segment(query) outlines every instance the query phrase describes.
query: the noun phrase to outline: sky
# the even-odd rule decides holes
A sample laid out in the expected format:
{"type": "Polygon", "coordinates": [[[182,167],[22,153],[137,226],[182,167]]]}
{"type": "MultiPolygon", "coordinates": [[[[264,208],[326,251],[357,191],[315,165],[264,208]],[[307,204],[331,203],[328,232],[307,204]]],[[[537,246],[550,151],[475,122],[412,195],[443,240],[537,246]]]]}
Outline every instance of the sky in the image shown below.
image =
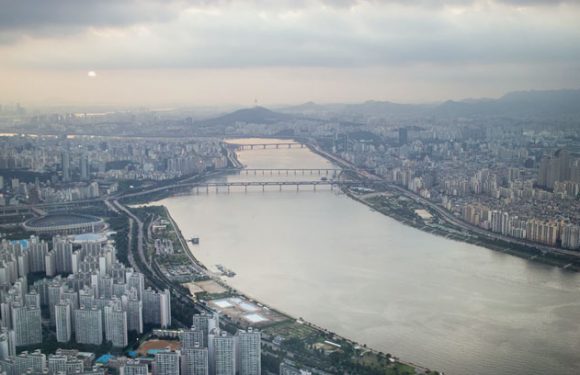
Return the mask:
{"type": "Polygon", "coordinates": [[[0,102],[39,106],[63,105],[184,106],[297,104],[304,102],[358,102],[368,100],[387,100],[397,102],[431,102],[463,98],[496,97],[514,90],[580,88],[580,0],[228,0],[0,0],[0,102]]]}

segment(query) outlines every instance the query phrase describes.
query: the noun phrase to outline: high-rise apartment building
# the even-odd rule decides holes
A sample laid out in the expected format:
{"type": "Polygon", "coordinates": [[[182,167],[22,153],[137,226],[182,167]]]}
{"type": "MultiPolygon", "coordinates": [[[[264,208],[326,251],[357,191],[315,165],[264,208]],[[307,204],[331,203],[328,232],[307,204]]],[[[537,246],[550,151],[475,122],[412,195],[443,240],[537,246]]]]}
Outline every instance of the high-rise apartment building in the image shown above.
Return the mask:
{"type": "Polygon", "coordinates": [[[239,375],[261,375],[261,333],[257,330],[250,328],[247,330],[239,330],[237,334],[237,355],[238,371],[239,375]]]}
{"type": "Polygon", "coordinates": [[[87,308],[82,306],[77,310],[75,312],[75,337],[77,343],[85,344],[100,345],[103,340],[103,322],[101,310],[95,307],[87,308]]]}

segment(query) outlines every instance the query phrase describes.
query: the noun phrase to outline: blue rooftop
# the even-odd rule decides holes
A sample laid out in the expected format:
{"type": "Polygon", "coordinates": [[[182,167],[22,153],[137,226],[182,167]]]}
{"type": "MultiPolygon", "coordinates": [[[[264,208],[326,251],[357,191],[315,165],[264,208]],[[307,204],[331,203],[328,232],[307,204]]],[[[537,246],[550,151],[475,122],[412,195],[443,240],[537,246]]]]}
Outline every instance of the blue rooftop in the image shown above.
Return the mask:
{"type": "Polygon", "coordinates": [[[97,363],[106,364],[114,357],[110,354],[104,354],[96,360],[97,363]]]}

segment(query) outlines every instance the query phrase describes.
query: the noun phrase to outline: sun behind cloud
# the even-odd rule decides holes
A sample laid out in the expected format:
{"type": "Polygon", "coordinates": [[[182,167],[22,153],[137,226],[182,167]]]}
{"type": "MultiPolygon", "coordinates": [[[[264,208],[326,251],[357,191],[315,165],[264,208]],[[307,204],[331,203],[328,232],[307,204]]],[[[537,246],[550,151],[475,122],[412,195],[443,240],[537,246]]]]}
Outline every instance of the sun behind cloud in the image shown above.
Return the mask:
{"type": "Polygon", "coordinates": [[[90,78],[95,78],[97,76],[96,72],[91,70],[91,72],[90,70],[87,74],[87,76],[90,78]]]}

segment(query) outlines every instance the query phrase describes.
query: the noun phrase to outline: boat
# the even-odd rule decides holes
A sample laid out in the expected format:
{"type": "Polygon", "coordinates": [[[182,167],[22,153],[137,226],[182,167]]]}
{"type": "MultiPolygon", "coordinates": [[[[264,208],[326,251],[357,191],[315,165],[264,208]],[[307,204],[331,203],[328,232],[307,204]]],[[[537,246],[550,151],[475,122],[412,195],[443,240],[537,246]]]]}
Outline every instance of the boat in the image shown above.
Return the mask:
{"type": "Polygon", "coordinates": [[[192,237],[190,240],[191,243],[195,245],[198,245],[199,243],[199,237],[192,237]]]}
{"type": "Polygon", "coordinates": [[[230,278],[235,276],[236,274],[235,272],[231,270],[220,264],[217,264],[216,267],[222,274],[223,276],[230,277],[230,278]]]}

